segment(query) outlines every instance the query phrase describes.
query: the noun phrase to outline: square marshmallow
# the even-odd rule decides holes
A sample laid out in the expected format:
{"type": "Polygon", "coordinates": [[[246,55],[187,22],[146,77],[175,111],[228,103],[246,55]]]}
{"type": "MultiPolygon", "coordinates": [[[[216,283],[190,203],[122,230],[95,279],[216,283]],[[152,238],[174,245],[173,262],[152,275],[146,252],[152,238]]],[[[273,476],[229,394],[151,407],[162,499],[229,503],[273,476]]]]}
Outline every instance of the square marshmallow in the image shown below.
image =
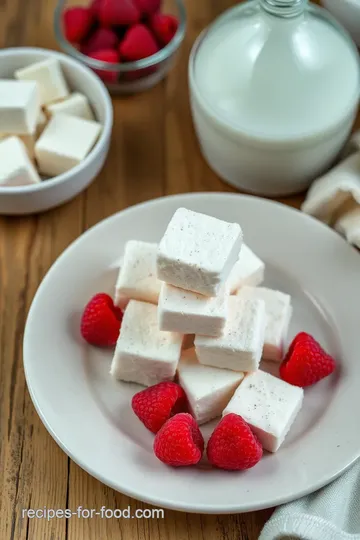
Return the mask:
{"type": "Polygon", "coordinates": [[[259,285],[263,282],[264,278],[265,265],[263,262],[248,246],[243,243],[240,252],[239,258],[233,267],[228,278],[226,285],[230,293],[231,294],[235,293],[239,288],[246,285],[255,287],[259,285]]]}
{"type": "Polygon", "coordinates": [[[36,83],[30,81],[22,82],[11,80],[0,80],[0,132],[6,134],[27,134],[34,133],[36,129],[37,120],[40,110],[40,103],[39,90],[36,83]]]}
{"type": "Polygon", "coordinates": [[[282,444],[302,405],[303,395],[303,389],[292,385],[265,372],[259,370],[246,376],[223,412],[223,416],[230,413],[240,415],[250,426],[259,439],[263,447],[270,452],[276,452],[282,444]]]}
{"type": "Polygon", "coordinates": [[[264,301],[255,299],[244,300],[238,297],[233,296],[229,298],[229,312],[223,335],[217,338],[195,335],[195,346],[197,355],[200,362],[205,365],[209,365],[220,368],[224,368],[236,371],[253,371],[258,369],[263,350],[266,321],[264,301]]]}
{"type": "Polygon", "coordinates": [[[34,166],[29,157],[24,143],[17,137],[9,137],[0,141],[0,187],[8,187],[29,185],[39,183],[41,180],[34,166]]]}
{"type": "Polygon", "coordinates": [[[157,306],[148,303],[131,300],[126,308],[122,322],[121,331],[115,350],[110,372],[116,379],[138,383],[146,386],[150,386],[166,380],[173,380],[181,353],[183,335],[160,331],[157,322],[157,306]]]}
{"type": "Polygon", "coordinates": [[[149,302],[157,305],[161,287],[161,282],[157,279],[156,270],[157,244],[131,240],[126,243],[124,255],[116,285],[115,294],[115,304],[120,305],[126,298],[149,302]]]}
{"type": "Polygon", "coordinates": [[[68,86],[65,80],[59,60],[52,58],[48,58],[48,59],[32,64],[15,72],[15,78],[24,81],[36,81],[38,84],[40,92],[40,103],[43,105],[66,98],[69,94],[68,86]]]}
{"type": "Polygon", "coordinates": [[[281,361],[283,357],[283,351],[286,339],[292,313],[291,300],[290,296],[279,291],[261,287],[256,288],[250,287],[243,287],[238,291],[237,296],[241,298],[252,299],[262,299],[265,303],[266,321],[265,336],[265,340],[263,352],[263,359],[277,361],[281,361]]]}
{"type": "Polygon", "coordinates": [[[220,416],[240,383],[243,379],[244,373],[235,372],[201,365],[197,360],[194,350],[192,349],[183,354],[178,367],[179,381],[187,396],[191,409],[193,415],[199,424],[205,423],[216,417],[220,416]]]}
{"type": "Polygon", "coordinates": [[[60,113],[69,114],[67,115],[75,116],[89,120],[94,120],[94,116],[90,107],[89,102],[86,96],[77,92],[70,95],[69,97],[62,101],[51,104],[46,106],[46,110],[49,116],[60,113]]]}
{"type": "Polygon", "coordinates": [[[36,133],[36,138],[39,138],[45,128],[47,124],[47,118],[45,114],[41,109],[40,111],[37,120],[36,126],[36,130],[35,135],[36,133]]]}
{"type": "Polygon", "coordinates": [[[99,123],[63,114],[58,114],[53,116],[35,145],[35,153],[38,163],[40,172],[45,175],[54,176],[61,174],[71,169],[77,165],[85,158],[92,148],[97,140],[101,130],[101,126],[99,123]]]}
{"type": "Polygon", "coordinates": [[[172,285],[208,296],[216,296],[221,290],[238,258],[242,242],[242,231],[238,224],[230,223],[202,214],[188,210],[180,207],[174,214],[159,245],[157,261],[157,268],[158,278],[172,285]]]}
{"type": "Polygon", "coordinates": [[[226,321],[228,309],[228,295],[222,290],[217,297],[208,297],[164,283],[162,283],[159,299],[159,326],[161,330],[175,331],[187,334],[200,334],[210,336],[218,336],[222,334],[226,321]]]}

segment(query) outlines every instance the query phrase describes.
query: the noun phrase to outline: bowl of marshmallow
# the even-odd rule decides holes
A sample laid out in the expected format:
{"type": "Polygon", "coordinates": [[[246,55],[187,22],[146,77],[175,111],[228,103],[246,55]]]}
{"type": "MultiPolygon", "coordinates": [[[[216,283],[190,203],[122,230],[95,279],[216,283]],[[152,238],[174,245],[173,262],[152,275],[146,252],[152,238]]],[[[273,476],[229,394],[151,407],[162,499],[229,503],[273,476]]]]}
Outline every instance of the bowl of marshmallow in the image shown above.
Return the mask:
{"type": "Polygon", "coordinates": [[[102,81],[87,67],[63,54],[49,50],[33,48],[11,48],[0,51],[0,214],[25,214],[43,211],[59,205],[74,197],[89,185],[102,168],[108,153],[113,120],[113,112],[110,96],[102,81]]]}

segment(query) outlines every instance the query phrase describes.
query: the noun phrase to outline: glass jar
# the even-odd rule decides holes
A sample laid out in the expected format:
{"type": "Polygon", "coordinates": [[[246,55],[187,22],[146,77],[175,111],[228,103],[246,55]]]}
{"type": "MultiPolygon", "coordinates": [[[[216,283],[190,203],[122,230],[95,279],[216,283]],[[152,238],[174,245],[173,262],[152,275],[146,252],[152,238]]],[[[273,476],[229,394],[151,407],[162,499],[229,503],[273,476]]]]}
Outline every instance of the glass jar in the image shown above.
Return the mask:
{"type": "Polygon", "coordinates": [[[273,196],[284,195],[301,191],[307,188],[311,181],[333,162],[347,139],[356,115],[359,93],[360,74],[358,53],[355,46],[346,32],[325,10],[304,0],[251,0],[228,10],[200,35],[192,50],[189,66],[190,95],[194,122],[204,157],[215,171],[230,184],[247,191],[273,196]]]}

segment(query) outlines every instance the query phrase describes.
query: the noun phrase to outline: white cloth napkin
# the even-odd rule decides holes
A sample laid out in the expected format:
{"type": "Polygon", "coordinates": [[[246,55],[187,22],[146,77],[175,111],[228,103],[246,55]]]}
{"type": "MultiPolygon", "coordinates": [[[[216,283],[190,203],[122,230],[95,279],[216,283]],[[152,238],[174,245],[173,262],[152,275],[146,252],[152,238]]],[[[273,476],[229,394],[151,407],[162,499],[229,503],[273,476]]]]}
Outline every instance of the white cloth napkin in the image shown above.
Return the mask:
{"type": "Polygon", "coordinates": [[[276,510],[263,529],[258,540],[360,540],[360,459],[350,469],[334,482],[314,493],[282,506],[276,510]]]}

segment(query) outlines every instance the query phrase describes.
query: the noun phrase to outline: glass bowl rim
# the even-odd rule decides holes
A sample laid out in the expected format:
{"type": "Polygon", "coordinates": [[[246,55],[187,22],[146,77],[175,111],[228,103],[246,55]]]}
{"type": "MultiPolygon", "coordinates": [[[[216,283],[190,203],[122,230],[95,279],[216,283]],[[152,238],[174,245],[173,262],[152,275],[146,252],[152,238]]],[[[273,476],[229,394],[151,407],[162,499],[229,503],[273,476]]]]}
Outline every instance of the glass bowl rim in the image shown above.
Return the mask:
{"type": "Polygon", "coordinates": [[[186,24],[186,10],[183,0],[174,0],[177,6],[179,13],[179,25],[176,33],[171,41],[162,49],[150,57],[131,62],[121,63],[109,63],[94,59],[82,53],[71,44],[65,37],[62,30],[62,15],[63,11],[66,6],[66,0],[58,0],[57,4],[55,8],[53,21],[55,36],[62,49],[68,54],[74,57],[81,62],[94,69],[105,71],[128,72],[155,66],[171,57],[180,46],[185,36],[186,24]]]}

